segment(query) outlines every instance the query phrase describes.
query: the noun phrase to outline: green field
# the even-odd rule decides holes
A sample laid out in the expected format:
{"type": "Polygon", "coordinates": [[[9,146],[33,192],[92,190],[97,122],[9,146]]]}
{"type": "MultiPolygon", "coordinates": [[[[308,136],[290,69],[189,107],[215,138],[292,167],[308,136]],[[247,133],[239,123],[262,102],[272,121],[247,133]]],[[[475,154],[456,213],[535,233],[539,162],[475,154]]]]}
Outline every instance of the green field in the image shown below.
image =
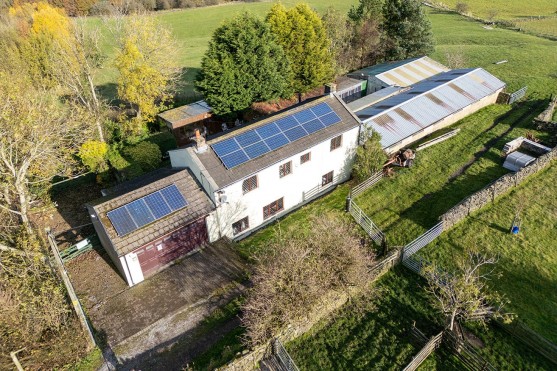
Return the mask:
{"type": "Polygon", "coordinates": [[[459,2],[468,4],[469,11],[473,16],[485,19],[489,19],[510,21],[522,29],[533,33],[557,37],[557,4],[552,0],[535,0],[531,1],[505,0],[493,0],[489,1],[481,0],[446,0],[442,2],[453,10],[459,2]]]}
{"type": "Polygon", "coordinates": [[[557,179],[557,167],[554,162],[552,167],[534,176],[507,195],[497,200],[494,204],[475,213],[420,251],[419,255],[450,269],[456,256],[461,255],[467,246],[474,246],[493,255],[499,255],[498,271],[503,275],[492,283],[493,287],[506,295],[512,301],[508,310],[518,314],[519,318],[535,330],[552,341],[557,343],[557,203],[555,179],[557,179]],[[522,203],[524,208],[521,214],[522,230],[518,236],[510,235],[509,230],[517,209],[522,203]]]}
{"type": "MultiPolygon", "coordinates": [[[[421,348],[412,345],[409,331],[414,321],[417,327],[428,336],[436,334],[442,329],[442,325],[431,307],[423,289],[425,282],[401,266],[378,281],[376,294],[355,305],[348,305],[335,312],[332,317],[317,324],[307,333],[286,345],[291,356],[301,370],[402,370],[421,348]]],[[[551,369],[551,365],[530,350],[498,330],[492,328],[489,332],[479,329],[470,329],[486,346],[479,350],[484,358],[498,369],[509,370],[520,370],[551,369]]],[[[463,370],[463,366],[446,352],[437,351],[434,355],[430,356],[420,368],[422,370],[463,370]]]]}

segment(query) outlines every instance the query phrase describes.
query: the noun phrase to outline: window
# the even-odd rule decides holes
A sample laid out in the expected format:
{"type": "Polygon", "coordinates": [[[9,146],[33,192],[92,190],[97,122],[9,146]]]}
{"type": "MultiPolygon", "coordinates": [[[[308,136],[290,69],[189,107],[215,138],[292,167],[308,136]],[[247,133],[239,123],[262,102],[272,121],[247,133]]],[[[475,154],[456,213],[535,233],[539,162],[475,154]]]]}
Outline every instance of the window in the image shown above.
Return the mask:
{"type": "Polygon", "coordinates": [[[255,175],[251,177],[244,180],[242,186],[243,194],[245,194],[257,188],[258,188],[258,182],[257,175],[255,175]]]}
{"type": "Polygon", "coordinates": [[[300,156],[300,163],[303,164],[310,161],[311,159],[311,153],[309,152],[300,156]]]}
{"type": "Polygon", "coordinates": [[[333,171],[330,172],[322,176],[322,186],[324,186],[328,184],[333,182],[333,171]]]}
{"type": "Polygon", "coordinates": [[[341,135],[332,139],[331,138],[330,150],[332,151],[340,147],[341,147],[342,143],[342,135],[341,135]]]}
{"type": "Polygon", "coordinates": [[[244,231],[249,228],[249,221],[248,217],[246,217],[232,224],[233,234],[236,235],[243,231],[244,231]]]}
{"type": "Polygon", "coordinates": [[[281,178],[289,174],[291,174],[292,170],[291,161],[288,162],[283,164],[279,166],[279,175],[281,178]]]}
{"type": "Polygon", "coordinates": [[[264,207],[263,208],[263,218],[266,219],[274,215],[280,211],[282,211],[284,208],[283,202],[283,198],[281,198],[264,207]]]}

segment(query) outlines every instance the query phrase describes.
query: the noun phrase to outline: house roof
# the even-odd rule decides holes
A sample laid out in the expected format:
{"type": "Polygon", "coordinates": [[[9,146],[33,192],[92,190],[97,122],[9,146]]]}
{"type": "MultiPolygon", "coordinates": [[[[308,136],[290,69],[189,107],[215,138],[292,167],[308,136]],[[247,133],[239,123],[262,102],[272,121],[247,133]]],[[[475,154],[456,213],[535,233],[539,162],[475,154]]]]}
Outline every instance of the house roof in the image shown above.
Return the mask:
{"type": "Polygon", "coordinates": [[[476,69],[468,69],[454,70],[436,75],[414,85],[409,89],[356,112],[361,121],[368,125],[381,134],[381,145],[386,148],[416,133],[450,115],[504,87],[505,83],[481,68],[476,69]]]}
{"type": "Polygon", "coordinates": [[[165,121],[170,128],[173,129],[177,128],[200,119],[199,116],[204,116],[208,114],[212,111],[211,107],[203,100],[190,104],[182,106],[159,113],[158,116],[165,121]]]}
{"type": "Polygon", "coordinates": [[[330,139],[360,125],[359,121],[336,94],[332,94],[305,103],[268,117],[245,127],[234,130],[207,142],[208,148],[204,153],[197,153],[192,146],[186,149],[192,157],[197,158],[216,185],[220,189],[256,173],[261,170],[325,141],[330,139]],[[317,105],[325,101],[339,117],[341,121],[285,145],[279,148],[230,169],[226,168],[211,147],[211,145],[274,121],[282,117],[290,115],[317,105]]]}
{"type": "Polygon", "coordinates": [[[87,206],[94,211],[95,215],[101,223],[111,241],[118,256],[124,255],[195,220],[206,215],[214,209],[213,204],[201,189],[194,177],[190,174],[189,169],[159,169],[134,180],[120,184],[106,191],[107,196],[91,202],[87,206]],[[187,206],[155,221],[124,236],[119,236],[107,215],[108,212],[157,191],[174,184],[187,201],[187,206]]]}
{"type": "Polygon", "coordinates": [[[346,90],[352,89],[358,86],[361,86],[363,82],[361,79],[358,79],[346,76],[342,76],[338,78],[337,78],[335,82],[336,84],[336,89],[338,93],[342,93],[345,89],[346,90]]]}
{"type": "Polygon", "coordinates": [[[374,76],[383,82],[387,85],[393,85],[405,87],[411,85],[435,75],[449,70],[447,67],[437,62],[426,56],[393,62],[389,62],[369,67],[350,73],[348,76],[356,78],[366,78],[369,76],[374,76]]]}

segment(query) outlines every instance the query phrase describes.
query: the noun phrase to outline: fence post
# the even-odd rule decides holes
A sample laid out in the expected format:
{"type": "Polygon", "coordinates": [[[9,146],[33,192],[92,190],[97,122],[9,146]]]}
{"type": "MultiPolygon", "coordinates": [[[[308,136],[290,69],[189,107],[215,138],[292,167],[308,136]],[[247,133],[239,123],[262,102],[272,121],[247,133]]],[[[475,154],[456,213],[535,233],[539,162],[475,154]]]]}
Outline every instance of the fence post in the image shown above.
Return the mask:
{"type": "Polygon", "coordinates": [[[350,193],[346,198],[345,210],[346,212],[350,212],[351,202],[351,198],[350,193]]]}
{"type": "Polygon", "coordinates": [[[93,334],[81,305],[65,269],[53,236],[49,228],[46,230],[47,238],[52,250],[57,268],[72,302],[75,311],[77,315],[83,330],[87,336],[86,335],[87,345],[87,351],[92,350],[96,345],[96,343],[93,334]]]}

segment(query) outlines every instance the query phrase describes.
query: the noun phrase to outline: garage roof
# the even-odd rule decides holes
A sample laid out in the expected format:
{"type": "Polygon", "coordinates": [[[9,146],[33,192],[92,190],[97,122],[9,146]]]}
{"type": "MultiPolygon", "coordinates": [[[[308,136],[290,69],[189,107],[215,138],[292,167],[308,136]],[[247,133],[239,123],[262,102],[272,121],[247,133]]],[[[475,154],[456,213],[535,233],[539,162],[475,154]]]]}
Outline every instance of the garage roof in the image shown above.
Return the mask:
{"type": "Polygon", "coordinates": [[[481,68],[454,70],[439,74],[416,84],[407,90],[356,112],[356,114],[364,124],[371,125],[373,129],[380,133],[382,137],[381,142],[383,148],[387,148],[400,141],[449,116],[491,94],[504,87],[505,83],[481,68]]]}
{"type": "Polygon", "coordinates": [[[213,204],[202,190],[195,179],[190,173],[188,169],[159,169],[134,180],[126,182],[106,191],[107,196],[92,202],[88,204],[89,209],[95,211],[91,218],[98,218],[110,239],[118,256],[124,255],[148,243],[196,220],[210,213],[214,208],[213,204]],[[123,236],[118,236],[117,232],[106,214],[111,211],[143,197],[166,188],[174,184],[182,196],[186,199],[188,204],[184,207],[136,230],[123,236]]]}

